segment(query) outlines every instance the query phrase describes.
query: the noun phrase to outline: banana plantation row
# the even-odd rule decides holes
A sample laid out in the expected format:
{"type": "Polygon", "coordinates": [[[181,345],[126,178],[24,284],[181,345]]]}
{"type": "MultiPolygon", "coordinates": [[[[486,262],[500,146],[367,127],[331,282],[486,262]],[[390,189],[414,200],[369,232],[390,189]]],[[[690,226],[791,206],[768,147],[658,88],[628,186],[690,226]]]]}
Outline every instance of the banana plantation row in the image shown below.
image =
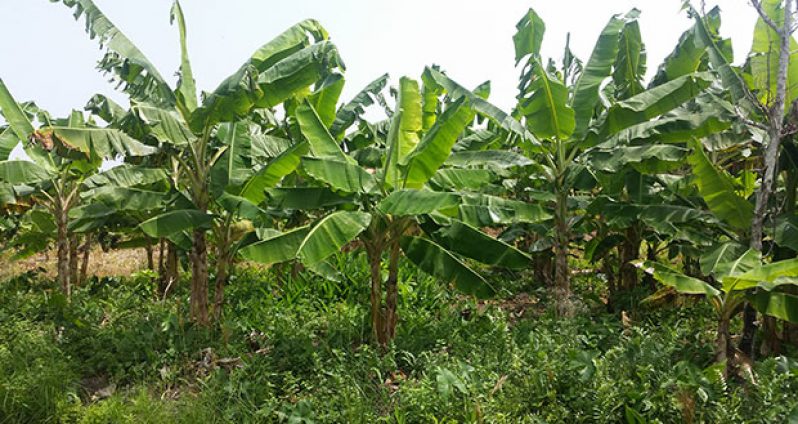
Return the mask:
{"type": "Polygon", "coordinates": [[[566,44],[561,62],[540,57],[546,25],[532,9],[519,22],[513,39],[520,76],[517,104],[509,114],[490,103],[488,82],[471,90],[455,82],[456,72],[427,67],[418,79],[402,77],[391,88],[386,74],[349,99],[341,102],[345,66],[326,30],[315,20],[301,21],[264,45],[214,90],[198,96],[187,51],[186,26],[179,2],[171,10],[181,40],[179,79],[173,87],[134,44],[89,0],[62,0],[104,49],[99,66],[130,99],[128,109],[99,94],[66,118],[55,118],[31,102],[17,102],[0,80],[0,107],[6,123],[0,130],[0,191],[6,247],[22,258],[56,246],[58,280],[66,295],[84,279],[90,247],[145,248],[159,273],[163,296],[177,283],[182,262],[191,265],[190,315],[195,324],[207,326],[223,314],[224,290],[236,262],[246,260],[269,265],[293,262],[325,277],[337,275],[330,258],[339,251],[365,251],[370,265],[372,341],[383,346],[393,339],[397,323],[398,271],[402,257],[466,295],[489,298],[499,291],[485,275],[488,268],[532,270],[536,278],[550,286],[557,314],[566,318],[576,311],[570,287],[570,257],[581,256],[606,277],[609,309],[620,309],[619,295],[642,288],[652,294],[645,302],[657,303],[679,294],[703,296],[717,311],[716,360],[736,368],[729,323],[741,313],[745,319],[739,349],[751,356],[759,323],[763,352],[775,352],[781,343],[797,342],[798,302],[798,218],[796,214],[798,59],[791,50],[794,1],[753,2],[760,14],[750,55],[743,67],[733,65],[731,40],[719,37],[720,13],[684,7],[694,23],[648,83],[645,79],[647,63],[636,10],[610,18],[587,61],[577,59],[566,44]],[[103,159],[124,157],[123,165],[102,171],[103,159]],[[384,120],[367,121],[366,108],[382,109],[384,120]],[[22,142],[27,159],[10,159],[10,152],[22,142]],[[160,251],[156,267],[152,251],[160,251]]]}

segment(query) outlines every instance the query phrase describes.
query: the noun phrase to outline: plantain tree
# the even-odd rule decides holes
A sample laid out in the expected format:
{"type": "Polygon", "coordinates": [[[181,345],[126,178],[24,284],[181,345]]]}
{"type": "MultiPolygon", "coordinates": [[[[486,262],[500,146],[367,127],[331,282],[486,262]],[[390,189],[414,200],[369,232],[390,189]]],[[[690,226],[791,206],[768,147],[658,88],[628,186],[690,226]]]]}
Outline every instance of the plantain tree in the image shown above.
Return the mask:
{"type": "MultiPolygon", "coordinates": [[[[568,252],[575,224],[581,224],[583,212],[575,214],[573,209],[582,210],[587,204],[574,203],[575,199],[571,197],[575,190],[592,190],[596,183],[595,177],[590,175],[584,154],[589,149],[633,126],[658,119],[680,105],[694,98],[712,83],[711,75],[704,73],[688,73],[646,90],[641,82],[644,66],[642,59],[644,53],[637,23],[638,11],[634,10],[623,16],[613,16],[603,30],[588,61],[577,67],[568,48],[562,69],[558,69],[552,60],[545,64],[540,53],[546,24],[531,8],[518,24],[514,40],[517,64],[523,63],[517,106],[514,113],[538,140],[537,145],[528,144],[524,152],[540,165],[543,178],[536,186],[555,195],[547,204],[553,209],[553,233],[551,237],[555,260],[554,292],[559,315],[570,315],[573,311],[570,299],[568,252]]],[[[638,152],[639,159],[655,156],[657,152],[638,152]]]]}
{"type": "Polygon", "coordinates": [[[235,122],[250,115],[255,109],[273,115],[273,108],[307,90],[314,83],[324,80],[332,70],[344,67],[335,46],[329,42],[326,30],[316,21],[306,20],[290,28],[260,48],[233,74],[199,101],[187,50],[185,21],[179,3],[175,1],[172,10],[172,20],[177,23],[180,37],[181,55],[178,81],[174,90],[141,51],[103,14],[91,0],[62,0],[65,5],[74,8],[76,20],[85,15],[87,31],[92,38],[98,38],[106,53],[99,62],[99,68],[113,77],[130,97],[131,103],[178,165],[178,190],[185,192],[191,203],[191,208],[169,211],[149,221],[144,228],[149,228],[151,236],[171,235],[187,231],[191,233],[191,252],[189,256],[192,266],[191,319],[201,325],[208,325],[208,258],[207,233],[216,217],[212,213],[214,199],[211,178],[216,164],[233,146],[227,144],[217,136],[219,125],[226,122],[235,122]]]}
{"type": "Polygon", "coordinates": [[[0,79],[0,107],[17,144],[22,143],[30,160],[10,160],[6,156],[0,164],[0,183],[4,188],[4,203],[14,203],[23,199],[48,211],[54,222],[55,237],[57,248],[57,279],[66,295],[70,296],[71,284],[78,283],[77,264],[77,239],[70,229],[71,211],[81,203],[81,192],[86,189],[85,180],[98,172],[104,159],[112,159],[119,155],[134,157],[148,156],[157,150],[130,137],[118,130],[110,128],[99,128],[90,121],[85,121],[81,113],[74,111],[68,119],[51,119],[46,112],[38,111],[37,115],[44,123],[36,130],[25,110],[11,96],[4,83],[0,79]]]}
{"type": "MultiPolygon", "coordinates": [[[[469,134],[475,115],[475,107],[467,94],[453,89],[445,97],[446,88],[431,78],[425,78],[423,86],[413,79],[403,77],[399,82],[396,103],[388,122],[372,125],[368,132],[362,128],[340,143],[333,134],[337,123],[346,121],[350,108],[341,108],[337,114],[323,113],[307,100],[296,108],[295,115],[306,151],[299,164],[299,171],[305,185],[267,190],[268,202],[282,208],[316,211],[307,225],[290,229],[244,248],[241,253],[248,259],[267,264],[298,260],[312,269],[326,266],[326,259],[348,245],[365,249],[370,268],[372,330],[375,342],[383,346],[394,338],[397,321],[398,275],[400,257],[405,256],[419,268],[464,293],[483,298],[495,294],[495,288],[469,264],[471,259],[484,264],[515,268],[528,267],[529,257],[519,250],[480,231],[483,222],[498,214],[508,220],[535,222],[547,218],[539,207],[484,194],[435,184],[446,176],[445,162],[450,158],[453,146],[469,134]]],[[[483,100],[478,107],[484,110],[496,108],[483,100]]]]}

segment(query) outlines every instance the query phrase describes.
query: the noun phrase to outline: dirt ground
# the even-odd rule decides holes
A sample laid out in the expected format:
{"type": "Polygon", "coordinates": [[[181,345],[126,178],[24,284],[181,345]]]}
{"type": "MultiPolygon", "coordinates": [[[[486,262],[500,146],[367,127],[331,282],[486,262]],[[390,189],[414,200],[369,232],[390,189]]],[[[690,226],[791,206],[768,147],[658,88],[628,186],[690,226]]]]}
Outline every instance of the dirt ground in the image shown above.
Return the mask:
{"type": "MultiPolygon", "coordinates": [[[[88,270],[88,276],[96,275],[100,277],[126,275],[145,269],[147,265],[146,251],[142,249],[123,249],[104,252],[99,248],[94,248],[90,254],[88,270]]],[[[14,261],[8,253],[0,255],[0,281],[40,267],[44,269],[48,277],[55,278],[56,274],[56,253],[54,249],[23,259],[14,261]]],[[[154,257],[157,265],[158,255],[157,248],[154,257]]]]}

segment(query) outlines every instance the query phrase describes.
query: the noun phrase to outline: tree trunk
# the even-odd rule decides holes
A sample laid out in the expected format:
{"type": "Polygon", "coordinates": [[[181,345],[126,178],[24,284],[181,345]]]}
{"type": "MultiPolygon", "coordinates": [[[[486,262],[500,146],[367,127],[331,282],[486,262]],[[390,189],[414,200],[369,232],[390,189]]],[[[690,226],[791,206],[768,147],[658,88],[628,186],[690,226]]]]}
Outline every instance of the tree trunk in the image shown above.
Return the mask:
{"type": "Polygon", "coordinates": [[[617,291],[615,274],[611,263],[613,258],[609,255],[602,259],[602,273],[606,276],[607,280],[608,295],[607,302],[607,311],[611,313],[615,312],[615,308],[617,300],[617,291]]]}
{"type": "Polygon", "coordinates": [[[207,250],[205,230],[198,229],[193,232],[193,244],[190,256],[192,264],[192,281],[190,299],[190,317],[195,324],[202,326],[209,326],[208,305],[208,273],[207,250]]]}
{"type": "Polygon", "coordinates": [[[148,242],[145,246],[145,248],[147,259],[147,268],[151,271],[155,271],[154,260],[154,255],[153,248],[152,244],[148,242]]]}
{"type": "Polygon", "coordinates": [[[395,241],[391,246],[389,261],[389,271],[388,278],[386,282],[386,301],[384,328],[384,337],[386,343],[394,339],[397,322],[398,284],[398,265],[400,253],[400,245],[395,241]]]}
{"type": "Polygon", "coordinates": [[[718,363],[727,362],[724,371],[724,378],[728,378],[730,375],[734,375],[735,364],[734,363],[734,349],[730,339],[729,322],[729,318],[721,317],[718,323],[718,330],[715,345],[715,361],[718,363]]]}
{"type": "MultiPolygon", "coordinates": [[[[645,273],[642,281],[644,286],[648,288],[652,292],[656,290],[656,279],[651,274],[645,273]]],[[[657,260],[657,246],[647,242],[646,259],[653,262],[657,260]]]]}
{"type": "Polygon", "coordinates": [[[764,357],[779,355],[781,352],[781,341],[777,329],[777,319],[770,316],[763,316],[762,323],[763,321],[763,339],[760,348],[760,354],[764,357]]]}
{"type": "Polygon", "coordinates": [[[383,330],[382,291],[382,286],[381,263],[382,252],[381,247],[376,245],[366,244],[366,249],[370,267],[371,287],[370,299],[371,307],[371,316],[373,336],[378,345],[383,346],[386,344],[383,330]]]}
{"type": "Polygon", "coordinates": [[[86,281],[89,263],[91,249],[92,243],[92,234],[88,232],[85,236],[85,240],[82,248],[83,256],[80,271],[80,276],[79,278],[81,283],[86,281]]]}
{"type": "Polygon", "coordinates": [[[172,243],[166,241],[166,254],[164,270],[161,274],[159,282],[159,291],[164,298],[167,296],[170,290],[177,281],[179,277],[179,261],[177,249],[172,243]]]}
{"type": "Polygon", "coordinates": [[[57,280],[68,300],[71,296],[71,288],[69,274],[69,240],[67,226],[68,222],[67,211],[63,210],[59,210],[56,214],[57,236],[57,280]]]}
{"type": "Polygon", "coordinates": [[[227,240],[218,240],[217,253],[217,261],[215,282],[214,305],[214,319],[216,322],[220,322],[222,315],[224,299],[224,288],[227,283],[230,272],[231,260],[228,249],[227,240]]]}
{"type": "Polygon", "coordinates": [[[778,160],[782,138],[782,131],[787,88],[787,74],[790,60],[791,50],[790,46],[792,39],[791,32],[793,8],[793,0],[786,0],[784,10],[784,20],[782,28],[779,32],[781,43],[779,55],[776,91],[775,99],[769,111],[768,127],[768,143],[765,149],[764,166],[761,184],[757,192],[751,232],[751,247],[758,251],[762,251],[762,244],[763,226],[767,213],[768,204],[773,188],[778,165],[778,160]]]}
{"type": "Polygon", "coordinates": [[[631,263],[638,259],[641,245],[641,239],[638,228],[635,225],[626,229],[625,240],[621,245],[619,250],[620,256],[620,272],[619,285],[622,290],[632,290],[638,286],[638,268],[631,263]]]}
{"type": "Polygon", "coordinates": [[[545,286],[549,287],[553,285],[553,262],[551,254],[547,251],[534,254],[533,257],[535,279],[540,282],[542,282],[545,286]]]}
{"type": "Polygon", "coordinates": [[[567,219],[567,193],[562,189],[557,198],[557,202],[554,220],[556,233],[554,246],[555,264],[554,296],[556,304],[556,312],[558,316],[565,317],[570,317],[574,314],[573,305],[571,299],[570,280],[568,264],[568,245],[570,240],[567,219]]]}
{"type": "Polygon", "coordinates": [[[757,328],[756,324],[757,312],[747,301],[743,311],[743,330],[738,347],[741,352],[753,360],[754,358],[754,339],[757,328]]]}
{"type": "Polygon", "coordinates": [[[70,282],[73,287],[77,287],[80,285],[79,276],[79,267],[78,240],[78,236],[74,234],[69,234],[69,274],[70,282]]]}

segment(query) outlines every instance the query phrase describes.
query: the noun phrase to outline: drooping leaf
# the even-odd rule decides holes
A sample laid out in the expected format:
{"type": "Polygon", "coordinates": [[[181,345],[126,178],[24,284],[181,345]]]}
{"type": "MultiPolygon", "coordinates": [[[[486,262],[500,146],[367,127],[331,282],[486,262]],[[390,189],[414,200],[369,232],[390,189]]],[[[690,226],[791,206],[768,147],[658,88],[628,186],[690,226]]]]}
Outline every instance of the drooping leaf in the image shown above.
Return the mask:
{"type": "Polygon", "coordinates": [[[85,15],[86,31],[91,39],[97,39],[105,52],[103,57],[99,62],[98,67],[105,72],[113,74],[114,78],[132,98],[141,101],[155,102],[161,106],[173,106],[175,102],[174,94],[157,69],[146,57],[101,11],[92,0],[62,0],[67,7],[74,8],[74,16],[76,20],[85,15]]]}
{"type": "Polygon", "coordinates": [[[326,184],[333,189],[342,191],[348,193],[371,193],[377,191],[377,182],[374,176],[358,165],[345,162],[328,159],[310,158],[302,158],[302,169],[311,177],[326,184]]]}
{"type": "Polygon", "coordinates": [[[241,191],[240,195],[255,204],[259,204],[266,198],[265,189],[275,187],[285,176],[290,174],[296,170],[300,163],[302,156],[308,152],[308,143],[301,142],[294,145],[272,160],[261,170],[254,175],[244,186],[241,191]]]}
{"type": "Polygon", "coordinates": [[[383,213],[391,215],[404,216],[427,214],[443,209],[448,209],[456,206],[460,203],[461,197],[457,194],[453,193],[413,190],[402,190],[394,191],[377,205],[377,209],[383,213]]]}
{"type": "Polygon", "coordinates": [[[700,257],[701,272],[705,275],[712,275],[717,279],[730,274],[731,268],[736,260],[742,256],[747,251],[746,247],[736,242],[727,242],[719,245],[713,249],[707,252],[700,257]]]}
{"type": "Polygon", "coordinates": [[[692,143],[693,153],[687,158],[693,170],[695,184],[710,209],[719,219],[735,228],[743,230],[750,227],[753,214],[753,206],[745,199],[737,195],[734,184],[730,177],[719,170],[709,161],[704,152],[703,147],[697,140],[692,143]]]}
{"type": "Polygon", "coordinates": [[[421,270],[441,280],[446,284],[452,284],[460,292],[482,298],[488,298],[494,295],[495,291],[485,279],[441,246],[427,239],[419,237],[405,236],[400,241],[403,252],[421,270]]]}
{"type": "Polygon", "coordinates": [[[167,237],[184,231],[203,227],[209,225],[212,220],[212,216],[198,210],[177,210],[164,213],[141,223],[139,227],[144,233],[153,238],[167,237]]]}
{"type": "Polygon", "coordinates": [[[0,161],[0,181],[14,185],[27,184],[34,184],[51,179],[52,175],[45,169],[33,162],[21,160],[0,161]]]}
{"type": "Polygon", "coordinates": [[[608,111],[605,126],[602,133],[608,137],[626,128],[645,122],[662,115],[678,107],[697,96],[707,88],[713,81],[712,75],[705,73],[696,73],[683,76],[656,87],[647,90],[642,93],[615,104],[608,111]]]}
{"type": "Polygon", "coordinates": [[[339,161],[346,162],[352,161],[343,151],[327,129],[311,104],[306,99],[303,104],[297,107],[295,114],[303,135],[308,142],[312,155],[318,158],[328,158],[339,161]]]}
{"type": "Polygon", "coordinates": [[[270,205],[280,209],[313,210],[350,203],[353,199],[351,196],[347,197],[339,195],[327,188],[315,187],[293,187],[289,188],[281,188],[267,189],[268,201],[270,205]]]}
{"type": "Polygon", "coordinates": [[[242,257],[248,260],[268,265],[288,261],[296,258],[299,248],[310,230],[310,227],[305,226],[283,233],[279,233],[270,237],[242,248],[239,252],[242,257]]]}
{"type": "Polygon", "coordinates": [[[512,246],[494,238],[463,222],[456,220],[452,220],[451,225],[443,227],[435,233],[435,237],[439,244],[452,251],[487,265],[518,269],[526,268],[530,265],[531,257],[512,246]]]}
{"type": "Polygon", "coordinates": [[[685,294],[701,294],[710,297],[716,297],[720,295],[720,291],[703,281],[686,275],[665,265],[651,261],[646,261],[642,263],[642,270],[651,275],[658,281],[663,284],[676,290],[677,292],[685,294]]]}
{"type": "Polygon", "coordinates": [[[764,291],[748,295],[747,298],[754,308],[763,314],[768,315],[786,321],[794,323],[798,323],[798,296],[779,292],[768,292],[764,291]]]}
{"type": "Polygon", "coordinates": [[[8,90],[4,82],[0,78],[0,109],[11,130],[16,134],[18,140],[25,141],[32,135],[35,130],[20,106],[12,96],[8,90]]]}
{"type": "Polygon", "coordinates": [[[319,263],[340,250],[367,228],[371,221],[371,215],[363,212],[356,212],[340,211],[327,216],[323,219],[310,230],[298,250],[298,256],[302,262],[311,266],[319,263]]]}

